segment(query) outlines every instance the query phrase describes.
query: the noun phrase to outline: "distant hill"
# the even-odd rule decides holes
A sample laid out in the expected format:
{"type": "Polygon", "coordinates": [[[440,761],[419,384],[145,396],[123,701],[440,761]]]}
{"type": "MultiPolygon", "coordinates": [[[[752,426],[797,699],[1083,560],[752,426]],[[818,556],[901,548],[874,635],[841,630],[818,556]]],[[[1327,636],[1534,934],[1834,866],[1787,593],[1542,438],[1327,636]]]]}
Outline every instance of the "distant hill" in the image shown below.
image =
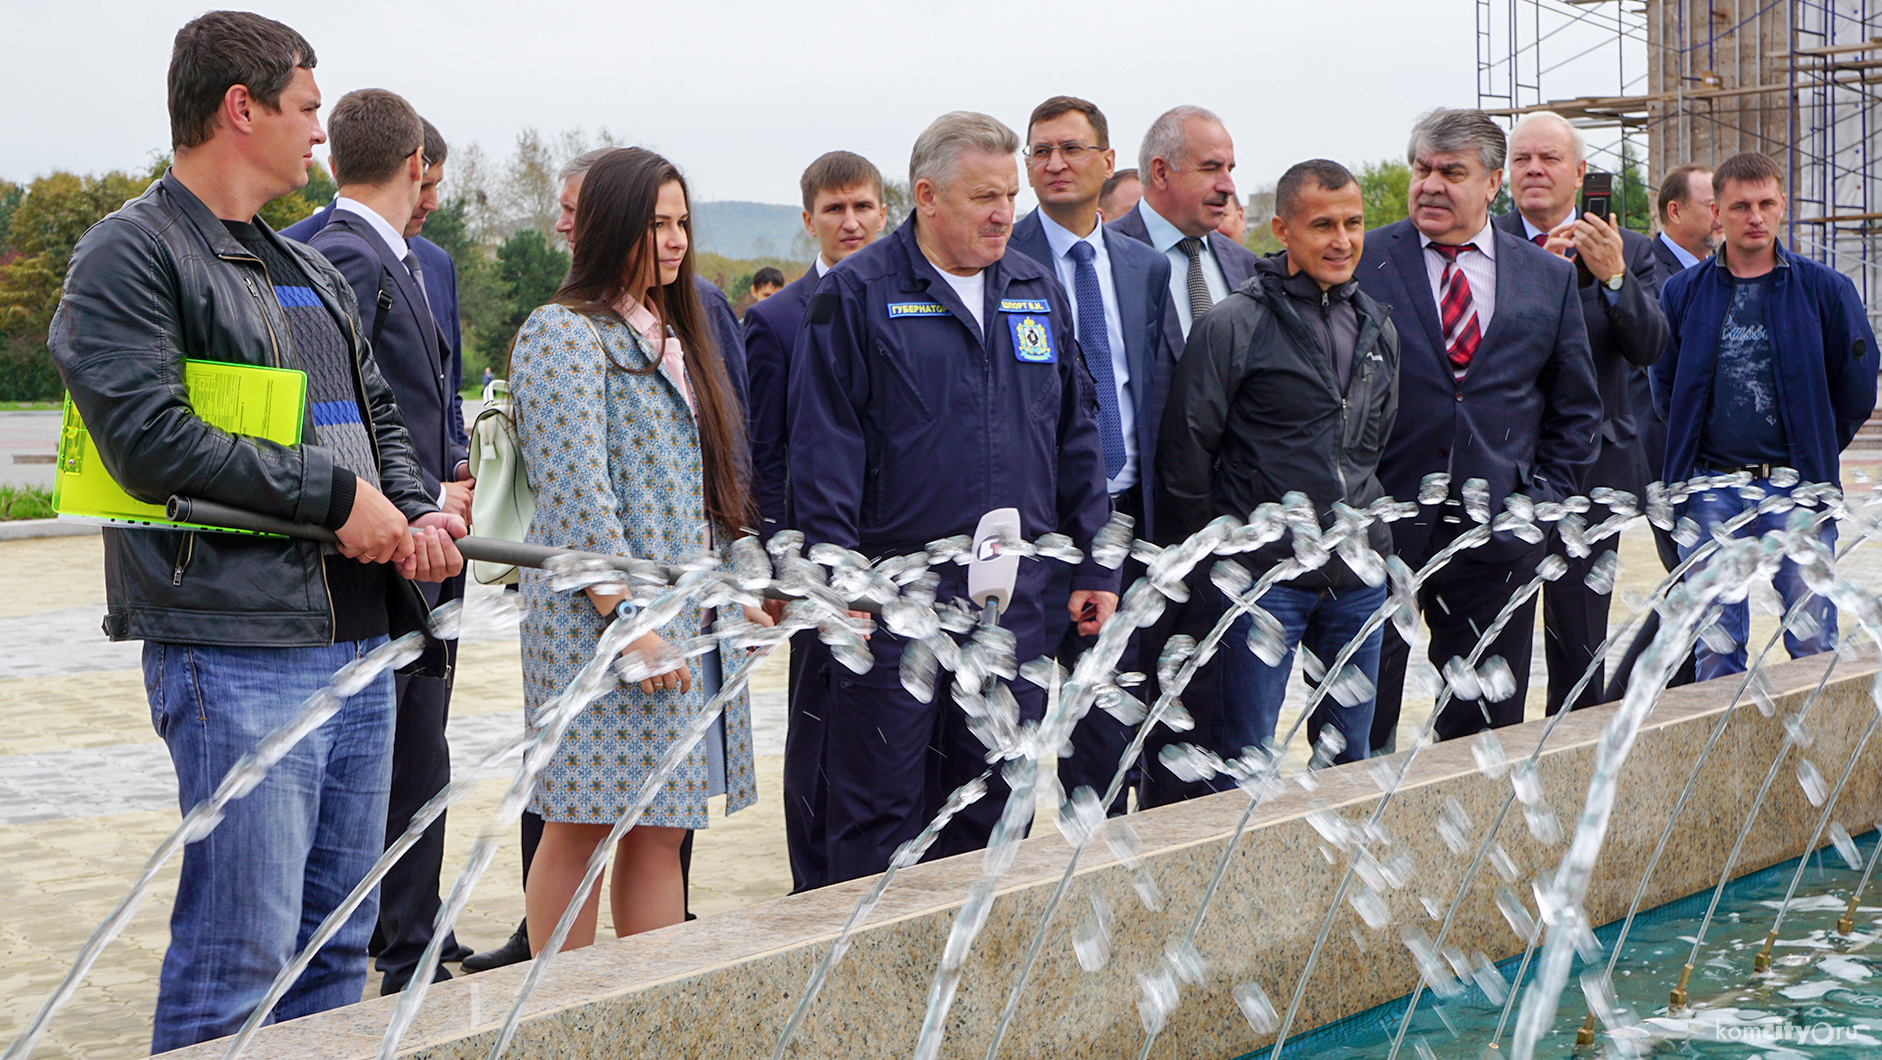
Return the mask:
{"type": "Polygon", "coordinates": [[[710,201],[693,204],[694,231],[701,251],[738,259],[765,257],[791,258],[795,256],[795,245],[802,232],[801,209],[796,206],[739,201],[710,201]]]}

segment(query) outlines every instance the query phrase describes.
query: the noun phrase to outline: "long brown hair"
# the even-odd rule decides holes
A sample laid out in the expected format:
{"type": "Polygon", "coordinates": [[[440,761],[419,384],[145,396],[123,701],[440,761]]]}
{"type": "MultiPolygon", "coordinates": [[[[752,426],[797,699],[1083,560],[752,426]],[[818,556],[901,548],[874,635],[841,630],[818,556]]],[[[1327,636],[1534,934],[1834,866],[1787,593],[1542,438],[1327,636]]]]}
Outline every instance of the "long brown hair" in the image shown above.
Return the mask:
{"type": "MultiPolygon", "coordinates": [[[[575,214],[571,269],[552,301],[588,316],[620,319],[615,307],[625,295],[646,303],[648,291],[632,289],[654,270],[653,226],[659,189],[676,181],[690,203],[690,193],[679,170],[663,157],[640,148],[624,148],[606,153],[584,176],[575,214]]],[[[695,286],[694,245],[690,236],[675,282],[658,287],[658,310],[662,323],[671,327],[684,347],[684,362],[697,408],[696,419],[703,459],[705,508],[724,536],[735,536],[757,521],[745,476],[742,419],[695,286]]],[[[637,375],[658,371],[658,354],[646,367],[615,365],[637,375]]]]}

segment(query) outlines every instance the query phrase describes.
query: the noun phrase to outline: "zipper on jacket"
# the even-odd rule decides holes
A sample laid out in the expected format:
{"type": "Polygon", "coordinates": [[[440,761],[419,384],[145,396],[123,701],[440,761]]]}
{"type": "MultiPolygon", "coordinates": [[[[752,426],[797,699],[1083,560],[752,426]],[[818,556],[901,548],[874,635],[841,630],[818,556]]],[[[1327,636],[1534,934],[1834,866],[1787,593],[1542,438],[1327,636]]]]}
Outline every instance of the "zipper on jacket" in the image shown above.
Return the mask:
{"type": "Polygon", "coordinates": [[[174,565],[172,582],[173,586],[180,586],[185,572],[193,557],[193,547],[195,536],[195,531],[187,531],[179,547],[176,560],[174,565]]]}
{"type": "MultiPolygon", "coordinates": [[[[273,367],[282,368],[278,339],[266,309],[266,303],[252,281],[252,276],[244,271],[243,277],[244,283],[257,303],[270,340],[273,367]]],[[[265,264],[258,257],[246,256],[217,255],[224,260],[233,262],[237,261],[252,262],[261,268],[265,279],[268,279],[272,290],[272,282],[265,264]]]]}

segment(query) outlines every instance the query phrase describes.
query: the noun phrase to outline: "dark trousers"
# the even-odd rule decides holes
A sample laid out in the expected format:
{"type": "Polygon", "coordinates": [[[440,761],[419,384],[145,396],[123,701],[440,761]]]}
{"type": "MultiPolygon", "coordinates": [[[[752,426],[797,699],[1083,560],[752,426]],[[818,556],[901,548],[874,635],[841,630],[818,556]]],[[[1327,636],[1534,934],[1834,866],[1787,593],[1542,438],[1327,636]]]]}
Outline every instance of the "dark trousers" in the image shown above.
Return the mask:
{"type": "MultiPolygon", "coordinates": [[[[1159,723],[1146,738],[1140,765],[1139,806],[1146,809],[1213,794],[1217,787],[1210,782],[1182,780],[1165,767],[1160,756],[1164,747],[1175,744],[1211,747],[1225,708],[1223,682],[1225,644],[1210,661],[1198,667],[1177,698],[1194,723],[1190,730],[1179,732],[1159,723]]],[[[1142,661],[1149,676],[1138,692],[1152,706],[1163,689],[1154,672],[1163,647],[1173,635],[1186,635],[1201,643],[1225,613],[1228,603],[1221,590],[1211,584],[1209,570],[1213,563],[1204,561],[1186,576],[1190,599],[1182,604],[1171,603],[1162,618],[1140,636],[1144,648],[1142,661]]]]}
{"type": "MultiPolygon", "coordinates": [[[[1126,725],[1095,704],[1071,731],[1071,756],[1058,759],[1057,773],[1061,788],[1068,794],[1086,785],[1101,797],[1115,777],[1121,759],[1135,733],[1135,726],[1126,725]]],[[[1051,586],[1043,609],[1046,643],[1054,646],[1054,657],[1069,670],[1085,652],[1096,645],[1096,636],[1080,636],[1067,608],[1071,589],[1072,567],[1057,562],[1053,564],[1051,586]]],[[[1130,642],[1118,664],[1119,673],[1154,667],[1154,658],[1146,662],[1141,656],[1145,634],[1140,631],[1130,642]]],[[[1141,487],[1135,486],[1112,497],[1114,510],[1130,516],[1142,526],[1141,487]]],[[[1124,784],[1106,810],[1110,817],[1126,813],[1131,788],[1142,783],[1138,763],[1131,764],[1124,784]]],[[[1127,589],[1144,574],[1144,566],[1133,558],[1123,563],[1121,589],[1127,589]]],[[[1154,685],[1147,683],[1130,690],[1132,694],[1143,698],[1154,685]]]]}
{"type": "MultiPolygon", "coordinates": [[[[1536,564],[1546,555],[1544,546],[1499,541],[1488,547],[1497,549],[1492,558],[1478,558],[1471,550],[1459,554],[1420,588],[1419,599],[1423,620],[1430,631],[1429,658],[1439,672],[1452,657],[1468,657],[1499,611],[1534,577],[1536,564]]],[[[1493,702],[1451,699],[1437,720],[1434,733],[1439,741],[1472,735],[1483,729],[1521,723],[1532,653],[1535,606],[1518,608],[1482,657],[1501,656],[1508,664],[1517,685],[1511,698],[1493,702]]],[[[1410,646],[1388,622],[1381,651],[1377,701],[1372,730],[1373,751],[1376,755],[1393,746],[1400,713],[1410,646]]]]}
{"type": "MultiPolygon", "coordinates": [[[[1598,594],[1586,584],[1587,577],[1601,557],[1615,550],[1610,546],[1579,559],[1571,557],[1557,535],[1551,534],[1548,540],[1548,554],[1559,556],[1568,564],[1563,576],[1543,587],[1544,648],[1548,679],[1547,714],[1552,715],[1562,710],[1568,694],[1593,662],[1594,674],[1569,709],[1581,709],[1606,701],[1605,666],[1595,660],[1607,633],[1610,594],[1598,594]]],[[[1591,515],[1589,523],[1598,521],[1591,515]]]]}
{"type": "MultiPolygon", "coordinates": [[[[987,769],[986,747],[969,732],[964,711],[953,701],[951,677],[941,670],[933,700],[923,704],[903,687],[898,670],[906,641],[879,627],[868,644],[875,664],[863,675],[832,663],[824,741],[827,871],[831,884],[884,872],[898,846],[919,834],[955,788],[987,769]]],[[[984,848],[1011,792],[996,769],[985,797],[956,816],[930,849],[924,861],[984,848]]],[[[1041,561],[1023,559],[1013,601],[1001,622],[1018,636],[1017,660],[1029,660],[1043,654],[1044,640],[1040,613],[1048,576],[1041,561]]],[[[1020,678],[1008,683],[1026,720],[1043,718],[1046,691],[1020,678]]],[[[964,575],[949,572],[939,588],[939,599],[965,598],[964,575]]]]}
{"type": "MultiPolygon", "coordinates": [[[[396,679],[397,710],[385,841],[388,847],[403,834],[418,811],[450,783],[450,753],[446,735],[451,684],[445,679],[399,675],[396,679]]],[[[432,937],[435,919],[441,904],[439,889],[444,852],[446,817],[441,814],[425,831],[417,843],[390,869],[380,886],[379,913],[371,948],[376,956],[376,966],[392,982],[408,981],[432,937]]],[[[454,665],[457,643],[447,641],[447,650],[454,665]]],[[[443,953],[455,948],[454,938],[445,939],[443,953]]],[[[439,978],[449,978],[440,968],[439,978]]]]}
{"type": "Polygon", "coordinates": [[[826,843],[826,797],[823,767],[823,750],[830,658],[828,650],[813,629],[791,637],[788,678],[788,707],[782,782],[785,834],[795,894],[829,884],[826,843]]]}

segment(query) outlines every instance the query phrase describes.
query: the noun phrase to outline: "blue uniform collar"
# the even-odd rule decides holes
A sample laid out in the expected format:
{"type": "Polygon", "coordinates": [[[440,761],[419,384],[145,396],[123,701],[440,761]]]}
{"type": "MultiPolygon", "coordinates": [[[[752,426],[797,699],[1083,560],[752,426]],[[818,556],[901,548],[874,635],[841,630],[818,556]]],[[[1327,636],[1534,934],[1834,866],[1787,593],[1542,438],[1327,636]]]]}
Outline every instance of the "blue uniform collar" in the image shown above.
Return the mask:
{"type": "MultiPolygon", "coordinates": [[[[972,313],[961,303],[952,286],[942,279],[938,271],[921,251],[915,235],[916,216],[911,212],[910,217],[889,236],[901,260],[898,270],[903,278],[903,290],[925,292],[931,300],[947,307],[972,332],[976,332],[984,343],[989,343],[994,332],[993,326],[977,330],[972,313]]],[[[991,322],[1012,281],[1045,277],[1044,267],[1011,249],[1010,244],[1006,255],[982,271],[985,278],[983,316],[991,322]]]]}

